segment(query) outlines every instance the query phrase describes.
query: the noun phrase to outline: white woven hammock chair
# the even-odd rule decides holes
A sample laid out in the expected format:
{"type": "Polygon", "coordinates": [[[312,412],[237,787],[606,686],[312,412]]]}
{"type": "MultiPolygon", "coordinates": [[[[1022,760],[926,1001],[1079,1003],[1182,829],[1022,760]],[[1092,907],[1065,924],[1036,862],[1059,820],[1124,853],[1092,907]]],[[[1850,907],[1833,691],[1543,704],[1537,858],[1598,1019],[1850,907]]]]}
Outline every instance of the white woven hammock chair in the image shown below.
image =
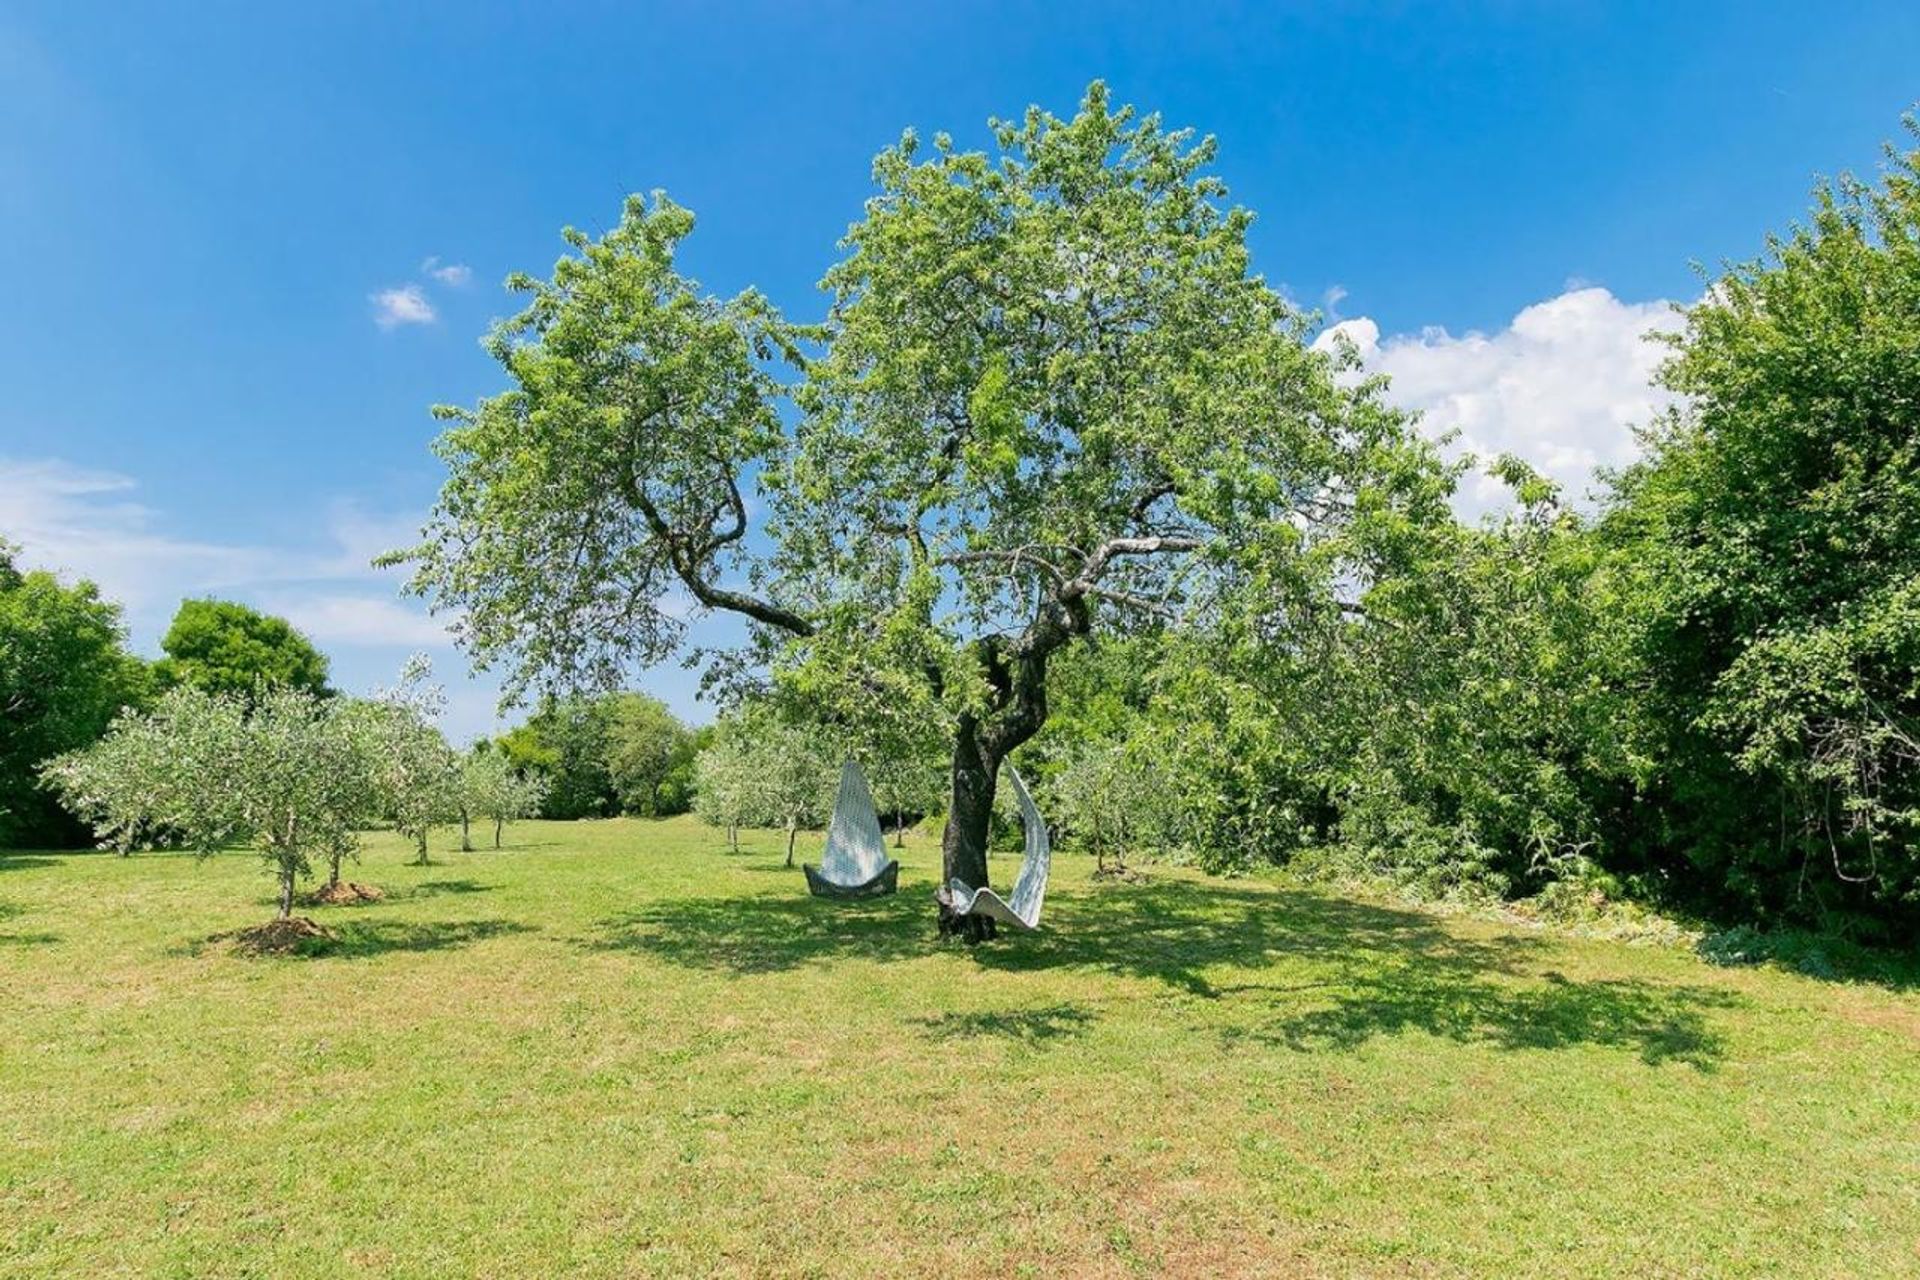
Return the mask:
{"type": "Polygon", "coordinates": [[[861,897],[895,893],[900,864],[888,855],[867,780],[856,761],[849,759],[844,763],[824,851],[818,868],[806,865],[803,869],[810,892],[818,897],[861,897]]]}

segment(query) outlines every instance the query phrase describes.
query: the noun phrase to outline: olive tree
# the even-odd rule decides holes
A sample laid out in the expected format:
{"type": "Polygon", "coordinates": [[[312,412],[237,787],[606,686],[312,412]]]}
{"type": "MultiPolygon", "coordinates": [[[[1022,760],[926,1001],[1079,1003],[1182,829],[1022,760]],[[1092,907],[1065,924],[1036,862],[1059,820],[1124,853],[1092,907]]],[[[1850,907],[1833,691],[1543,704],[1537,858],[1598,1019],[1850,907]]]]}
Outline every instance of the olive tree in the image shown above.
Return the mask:
{"type": "Polygon", "coordinates": [[[462,851],[472,850],[467,825],[475,816],[493,823],[493,848],[501,848],[503,828],[507,823],[532,816],[538,812],[545,790],[544,781],[515,768],[504,752],[487,743],[480,743],[461,760],[459,776],[459,808],[462,830],[462,851]]]}
{"type": "Polygon", "coordinates": [[[708,824],[725,828],[730,849],[737,853],[739,849],[739,829],[753,817],[753,755],[732,721],[721,721],[712,739],[695,759],[694,804],[696,814],[708,824]]]}
{"type": "Polygon", "coordinates": [[[445,703],[444,691],[431,682],[431,665],[418,654],[406,664],[398,684],[357,705],[357,724],[362,750],[371,768],[381,813],[396,830],[415,844],[417,866],[428,863],[427,833],[434,826],[457,821],[460,815],[459,760],[436,723],[445,703]]]}
{"type": "Polygon", "coordinates": [[[893,740],[881,749],[863,755],[863,766],[870,781],[874,800],[881,814],[891,816],[894,823],[896,848],[904,845],[905,817],[907,813],[926,814],[936,809],[943,799],[945,779],[938,760],[932,759],[913,742],[893,740]]]}
{"type": "MultiPolygon", "coordinates": [[[[1036,109],[994,127],[990,153],[907,135],[875,160],[875,192],[823,282],[831,301],[821,324],[791,326],[754,290],[725,301],[704,293],[675,266],[693,215],[664,196],[629,198],[619,223],[598,240],[573,229],[550,278],[512,277],[529,302],[489,339],[510,386],[470,408],[441,407],[448,427],[435,446],[450,473],[421,545],[390,558],[415,564],[414,588],[457,616],[457,635],[481,664],[505,663],[511,688],[618,685],[626,673],[681,650],[689,614],[721,610],[746,619],[750,645],[709,669],[724,675],[760,666],[811,691],[820,717],[849,724],[876,699],[906,698],[942,726],[950,764],[942,878],[986,885],[988,832],[1000,763],[1047,720],[1050,660],[1065,647],[1102,629],[1137,631],[1258,595],[1275,624],[1322,605],[1365,571],[1348,556],[1354,530],[1391,528],[1412,498],[1438,504],[1424,450],[1373,384],[1339,376],[1352,355],[1311,349],[1312,322],[1250,268],[1248,211],[1227,205],[1211,142],[1114,106],[1097,83],[1071,120],[1036,109]]],[[[992,923],[942,908],[942,928],[978,941],[992,923]]]]}
{"type": "Polygon", "coordinates": [[[373,802],[373,782],[353,719],[341,703],[292,688],[260,689],[249,707],[234,695],[181,687],[165,693],[151,713],[125,712],[94,746],[53,759],[43,771],[44,781],[80,819],[92,823],[108,844],[124,849],[176,837],[206,855],[227,844],[247,844],[257,849],[278,881],[278,919],[290,916],[297,877],[310,873],[313,858],[349,849],[373,802]]]}
{"type": "Polygon", "coordinates": [[[1046,790],[1053,814],[1062,828],[1096,857],[1096,875],[1125,872],[1124,858],[1127,853],[1149,850],[1165,853],[1178,839],[1178,802],[1164,766],[1154,752],[1125,743],[1090,744],[1072,754],[1046,790]]]}
{"type": "Polygon", "coordinates": [[[744,718],[739,737],[743,756],[746,810],[750,824],[785,830],[785,866],[793,867],[798,832],[804,827],[824,827],[830,815],[844,752],[835,736],[813,722],[785,720],[768,708],[760,708],[744,718]]]}

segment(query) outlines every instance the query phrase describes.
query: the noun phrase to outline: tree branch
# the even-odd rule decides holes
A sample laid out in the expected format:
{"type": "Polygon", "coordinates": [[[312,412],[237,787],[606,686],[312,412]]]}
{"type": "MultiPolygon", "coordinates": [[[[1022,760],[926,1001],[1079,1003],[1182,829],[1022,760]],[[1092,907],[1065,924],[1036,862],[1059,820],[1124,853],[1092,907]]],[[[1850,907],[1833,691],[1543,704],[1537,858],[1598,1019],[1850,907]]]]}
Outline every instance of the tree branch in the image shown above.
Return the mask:
{"type": "Polygon", "coordinates": [[[1059,594],[1063,601],[1087,595],[1116,557],[1129,557],[1193,551],[1201,549],[1205,544],[1201,539],[1187,536],[1164,535],[1147,537],[1121,537],[1111,538],[1094,551],[1075,578],[1063,584],[1059,594]]]}
{"type": "MultiPolygon", "coordinates": [[[[705,607],[737,613],[804,638],[814,634],[815,628],[811,622],[797,613],[751,595],[717,586],[700,574],[700,564],[719,546],[733,539],[709,537],[703,541],[697,553],[690,549],[681,534],[672,527],[640,485],[629,481],[628,495],[647,523],[650,530],[666,549],[669,565],[690,593],[705,607]]],[[[737,502],[738,491],[729,472],[729,488],[737,502]]],[[[744,527],[744,507],[739,508],[740,522],[744,527]]]]}

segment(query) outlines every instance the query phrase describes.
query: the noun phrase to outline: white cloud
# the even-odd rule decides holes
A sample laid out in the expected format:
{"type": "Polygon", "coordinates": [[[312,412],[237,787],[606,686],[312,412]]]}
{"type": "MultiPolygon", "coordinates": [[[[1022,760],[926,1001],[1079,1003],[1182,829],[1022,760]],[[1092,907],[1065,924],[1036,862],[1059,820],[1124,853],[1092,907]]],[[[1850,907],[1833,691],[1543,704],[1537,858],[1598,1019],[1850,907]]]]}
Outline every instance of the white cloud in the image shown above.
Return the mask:
{"type": "Polygon", "coordinates": [[[462,287],[470,283],[472,276],[471,268],[462,263],[450,263],[442,264],[439,256],[430,256],[421,263],[421,272],[442,284],[451,287],[462,287]]]}
{"type": "Polygon", "coordinates": [[[0,534],[24,546],[24,562],[71,577],[90,577],[107,595],[136,610],[152,603],[178,603],[177,584],[190,581],[201,592],[232,585],[271,571],[274,559],[266,550],[183,539],[160,531],[154,512],[129,497],[136,486],[131,478],[111,472],[82,468],[58,459],[0,460],[0,534]]]}
{"type": "Polygon", "coordinates": [[[374,321],[381,329],[391,329],[397,326],[413,324],[430,324],[436,320],[436,312],[419,285],[410,284],[381,290],[369,296],[374,308],[374,321]]]}
{"type": "Polygon", "coordinates": [[[273,592],[263,597],[262,607],[282,616],[322,646],[334,644],[404,648],[445,647],[452,643],[444,625],[424,613],[388,597],[342,594],[300,594],[273,592]]]}
{"type": "Polygon", "coordinates": [[[322,508],[311,543],[280,546],[222,543],[177,536],[166,513],[137,502],[138,484],[131,476],[54,459],[0,459],[0,537],[22,545],[21,567],[51,569],[67,580],[94,580],[105,597],[123,605],[135,648],[152,656],[181,599],[210,595],[243,601],[288,618],[329,654],[335,685],[356,693],[392,682],[408,652],[426,648],[442,656],[436,667],[451,696],[445,727],[459,742],[494,728],[498,681],[468,675],[443,625],[417,604],[397,598],[398,574],[373,569],[373,555],[417,541],[421,520],[417,513],[382,514],[345,499],[322,508]]]}
{"type": "Polygon", "coordinates": [[[420,542],[426,519],[422,512],[373,513],[354,499],[340,499],[330,505],[325,525],[333,549],[321,557],[314,571],[303,576],[325,578],[385,575],[386,571],[374,570],[371,561],[385,553],[414,546],[420,542]]]}
{"type": "Polygon", "coordinates": [[[69,577],[95,580],[105,595],[137,611],[152,603],[171,606],[186,596],[241,586],[345,580],[397,582],[396,576],[372,567],[375,556],[416,543],[424,520],[418,513],[373,513],[351,499],[334,501],[319,524],[320,535],[310,547],[276,547],[195,540],[167,533],[163,514],[133,499],[138,481],[125,474],[77,466],[61,459],[0,459],[0,536],[24,546],[26,562],[69,577]]]}
{"type": "MultiPolygon", "coordinates": [[[[1421,413],[1423,430],[1435,437],[1456,431],[1457,445],[1487,463],[1501,453],[1514,453],[1562,484],[1569,499],[1581,499],[1591,490],[1595,468],[1621,466],[1636,457],[1633,428],[1647,424],[1674,399],[1650,381],[1667,350],[1647,334],[1677,329],[1680,323],[1669,302],[1624,303],[1602,287],[1572,287],[1562,294],[1521,310],[1508,327],[1493,334],[1470,332],[1457,336],[1437,328],[1383,338],[1376,322],[1363,316],[1331,326],[1314,344],[1325,349],[1341,334],[1354,344],[1369,371],[1390,377],[1389,399],[1421,413]]],[[[1507,497],[1502,485],[1483,475],[1465,482],[1460,503],[1469,510],[1486,510],[1507,497]]]]}

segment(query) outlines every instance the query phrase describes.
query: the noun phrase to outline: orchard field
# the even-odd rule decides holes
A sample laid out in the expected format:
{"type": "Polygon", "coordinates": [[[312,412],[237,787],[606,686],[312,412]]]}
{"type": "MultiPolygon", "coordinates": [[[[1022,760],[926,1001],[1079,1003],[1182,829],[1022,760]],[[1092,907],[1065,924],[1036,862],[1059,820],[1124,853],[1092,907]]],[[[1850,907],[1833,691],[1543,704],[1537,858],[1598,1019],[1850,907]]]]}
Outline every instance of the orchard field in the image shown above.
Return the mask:
{"type": "Polygon", "coordinates": [[[910,840],[899,897],[844,906],[807,898],[777,833],[751,833],[735,855],[714,830],[679,818],[511,826],[503,852],[446,853],[420,868],[397,836],[374,836],[352,878],[387,891],[375,905],[305,909],[337,936],[313,956],[249,957],[210,937],[268,917],[273,890],[255,855],[0,854],[0,1274],[25,1276],[974,1275],[1892,1276],[1920,1270],[1920,1002],[1913,991],[1709,965],[1684,948],[1605,941],[1331,895],[1267,876],[1222,880],[1156,867],[1137,883],[1092,882],[1084,857],[1056,862],[1046,931],[969,949],[932,936],[938,847],[910,840]]]}

